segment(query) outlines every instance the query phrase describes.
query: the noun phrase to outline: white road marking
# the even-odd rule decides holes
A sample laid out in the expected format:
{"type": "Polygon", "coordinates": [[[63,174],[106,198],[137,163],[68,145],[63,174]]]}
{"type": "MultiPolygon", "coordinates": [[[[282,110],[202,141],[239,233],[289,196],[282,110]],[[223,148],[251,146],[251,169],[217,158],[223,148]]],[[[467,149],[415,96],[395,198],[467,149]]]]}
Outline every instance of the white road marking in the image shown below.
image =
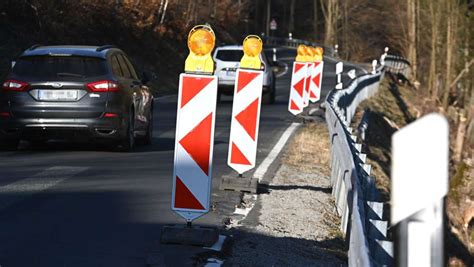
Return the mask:
{"type": "Polygon", "coordinates": [[[55,166],[47,169],[29,178],[26,178],[4,186],[0,186],[0,211],[10,206],[15,203],[42,191],[46,190],[55,185],[63,181],[88,169],[88,167],[79,167],[59,166],[55,166]]]}
{"type": "Polygon", "coordinates": [[[221,251],[225,240],[226,238],[227,237],[223,235],[219,235],[219,237],[215,244],[211,247],[205,247],[203,248],[208,249],[216,251],[221,251]]]}
{"type": "MultiPolygon", "coordinates": [[[[292,123],[284,132],[278,141],[268,155],[258,167],[253,176],[255,178],[259,179],[259,182],[263,178],[267,171],[270,165],[272,164],[279,154],[294,131],[300,126],[300,123],[292,123]]],[[[245,219],[250,212],[254,207],[258,197],[256,194],[251,195],[254,201],[248,207],[243,209],[241,208],[235,208],[234,214],[238,215],[242,215],[243,217],[231,223],[229,227],[239,227],[239,222],[245,219]]]]}
{"type": "Polygon", "coordinates": [[[207,263],[203,266],[208,267],[218,267],[223,266],[221,265],[225,262],[224,261],[213,258],[209,258],[207,261],[207,263]]]}
{"type": "Polygon", "coordinates": [[[277,157],[294,131],[299,127],[300,123],[292,123],[285,131],[280,138],[273,148],[256,170],[253,176],[255,178],[261,181],[266,173],[268,169],[273,162],[277,157]]]}

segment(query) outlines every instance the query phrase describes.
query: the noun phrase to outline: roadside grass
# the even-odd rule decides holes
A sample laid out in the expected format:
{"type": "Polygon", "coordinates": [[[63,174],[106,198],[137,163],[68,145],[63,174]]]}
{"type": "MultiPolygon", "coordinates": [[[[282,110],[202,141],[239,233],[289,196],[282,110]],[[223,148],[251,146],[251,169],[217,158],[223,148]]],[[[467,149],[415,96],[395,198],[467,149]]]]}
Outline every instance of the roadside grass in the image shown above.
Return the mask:
{"type": "Polygon", "coordinates": [[[325,175],[330,176],[330,153],[329,134],[325,122],[318,122],[316,123],[312,123],[306,124],[302,127],[301,127],[296,135],[290,143],[288,148],[284,156],[283,161],[286,164],[306,172],[310,172],[316,170],[325,175]]]}

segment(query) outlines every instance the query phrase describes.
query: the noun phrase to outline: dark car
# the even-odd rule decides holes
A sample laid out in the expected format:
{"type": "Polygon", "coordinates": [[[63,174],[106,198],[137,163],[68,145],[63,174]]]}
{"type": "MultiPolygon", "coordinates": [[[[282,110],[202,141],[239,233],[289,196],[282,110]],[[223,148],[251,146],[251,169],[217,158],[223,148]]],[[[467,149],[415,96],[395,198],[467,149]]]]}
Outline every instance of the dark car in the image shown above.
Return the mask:
{"type": "Polygon", "coordinates": [[[113,46],[34,46],[24,52],[12,63],[13,67],[3,82],[0,92],[0,146],[16,148],[20,139],[28,140],[32,142],[44,142],[50,139],[68,139],[74,141],[81,138],[101,142],[106,141],[125,151],[133,150],[136,141],[148,144],[152,141],[153,121],[153,97],[150,90],[146,85],[148,79],[140,79],[131,61],[123,51],[113,46]]]}

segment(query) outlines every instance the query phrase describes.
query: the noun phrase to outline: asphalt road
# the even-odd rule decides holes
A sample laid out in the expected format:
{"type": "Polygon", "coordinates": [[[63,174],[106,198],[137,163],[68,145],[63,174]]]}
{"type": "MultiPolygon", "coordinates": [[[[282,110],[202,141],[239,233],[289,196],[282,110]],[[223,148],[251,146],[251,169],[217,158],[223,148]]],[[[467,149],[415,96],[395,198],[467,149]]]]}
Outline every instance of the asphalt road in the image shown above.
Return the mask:
{"type": "MultiPolygon", "coordinates": [[[[138,148],[134,153],[109,152],[107,148],[92,144],[51,143],[40,147],[34,147],[25,142],[21,144],[20,150],[12,152],[0,152],[0,267],[26,266],[144,266],[151,261],[157,265],[174,266],[190,265],[205,257],[207,249],[177,245],[164,245],[159,242],[162,225],[182,223],[182,219],[170,210],[175,122],[176,118],[176,95],[158,98],[155,104],[154,141],[152,146],[138,148]]],[[[226,165],[232,99],[224,97],[222,102],[218,103],[215,136],[212,202],[215,209],[194,223],[202,225],[222,226],[223,220],[232,213],[239,200],[239,193],[218,190],[221,176],[233,173],[226,165]]],[[[265,158],[284,131],[295,119],[287,110],[291,69],[291,62],[284,60],[288,65],[287,73],[277,79],[277,95],[276,104],[262,107],[257,165],[265,158]]],[[[323,97],[335,84],[334,61],[326,57],[323,82],[323,97]]],[[[264,179],[270,179],[277,164],[273,164],[264,179]]],[[[293,51],[282,51],[280,56],[291,55],[293,51]]]]}

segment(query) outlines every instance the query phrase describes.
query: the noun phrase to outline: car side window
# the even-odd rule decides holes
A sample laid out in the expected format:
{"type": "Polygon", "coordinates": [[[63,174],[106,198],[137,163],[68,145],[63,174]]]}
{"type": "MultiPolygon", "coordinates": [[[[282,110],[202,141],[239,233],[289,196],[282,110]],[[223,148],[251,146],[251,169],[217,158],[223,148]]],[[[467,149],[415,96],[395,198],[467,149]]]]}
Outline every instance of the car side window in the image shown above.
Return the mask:
{"type": "Polygon", "coordinates": [[[118,61],[117,56],[115,56],[115,55],[111,57],[111,65],[113,74],[118,77],[123,77],[123,73],[122,72],[118,61]]]}
{"type": "Polygon", "coordinates": [[[122,55],[120,54],[116,57],[118,57],[119,64],[123,74],[123,77],[127,78],[132,79],[132,77],[128,68],[128,67],[125,62],[122,55]]]}
{"type": "Polygon", "coordinates": [[[139,78],[134,68],[132,63],[131,62],[128,58],[127,56],[123,55],[122,55],[129,69],[131,75],[133,79],[138,80],[139,80],[139,78]]]}

